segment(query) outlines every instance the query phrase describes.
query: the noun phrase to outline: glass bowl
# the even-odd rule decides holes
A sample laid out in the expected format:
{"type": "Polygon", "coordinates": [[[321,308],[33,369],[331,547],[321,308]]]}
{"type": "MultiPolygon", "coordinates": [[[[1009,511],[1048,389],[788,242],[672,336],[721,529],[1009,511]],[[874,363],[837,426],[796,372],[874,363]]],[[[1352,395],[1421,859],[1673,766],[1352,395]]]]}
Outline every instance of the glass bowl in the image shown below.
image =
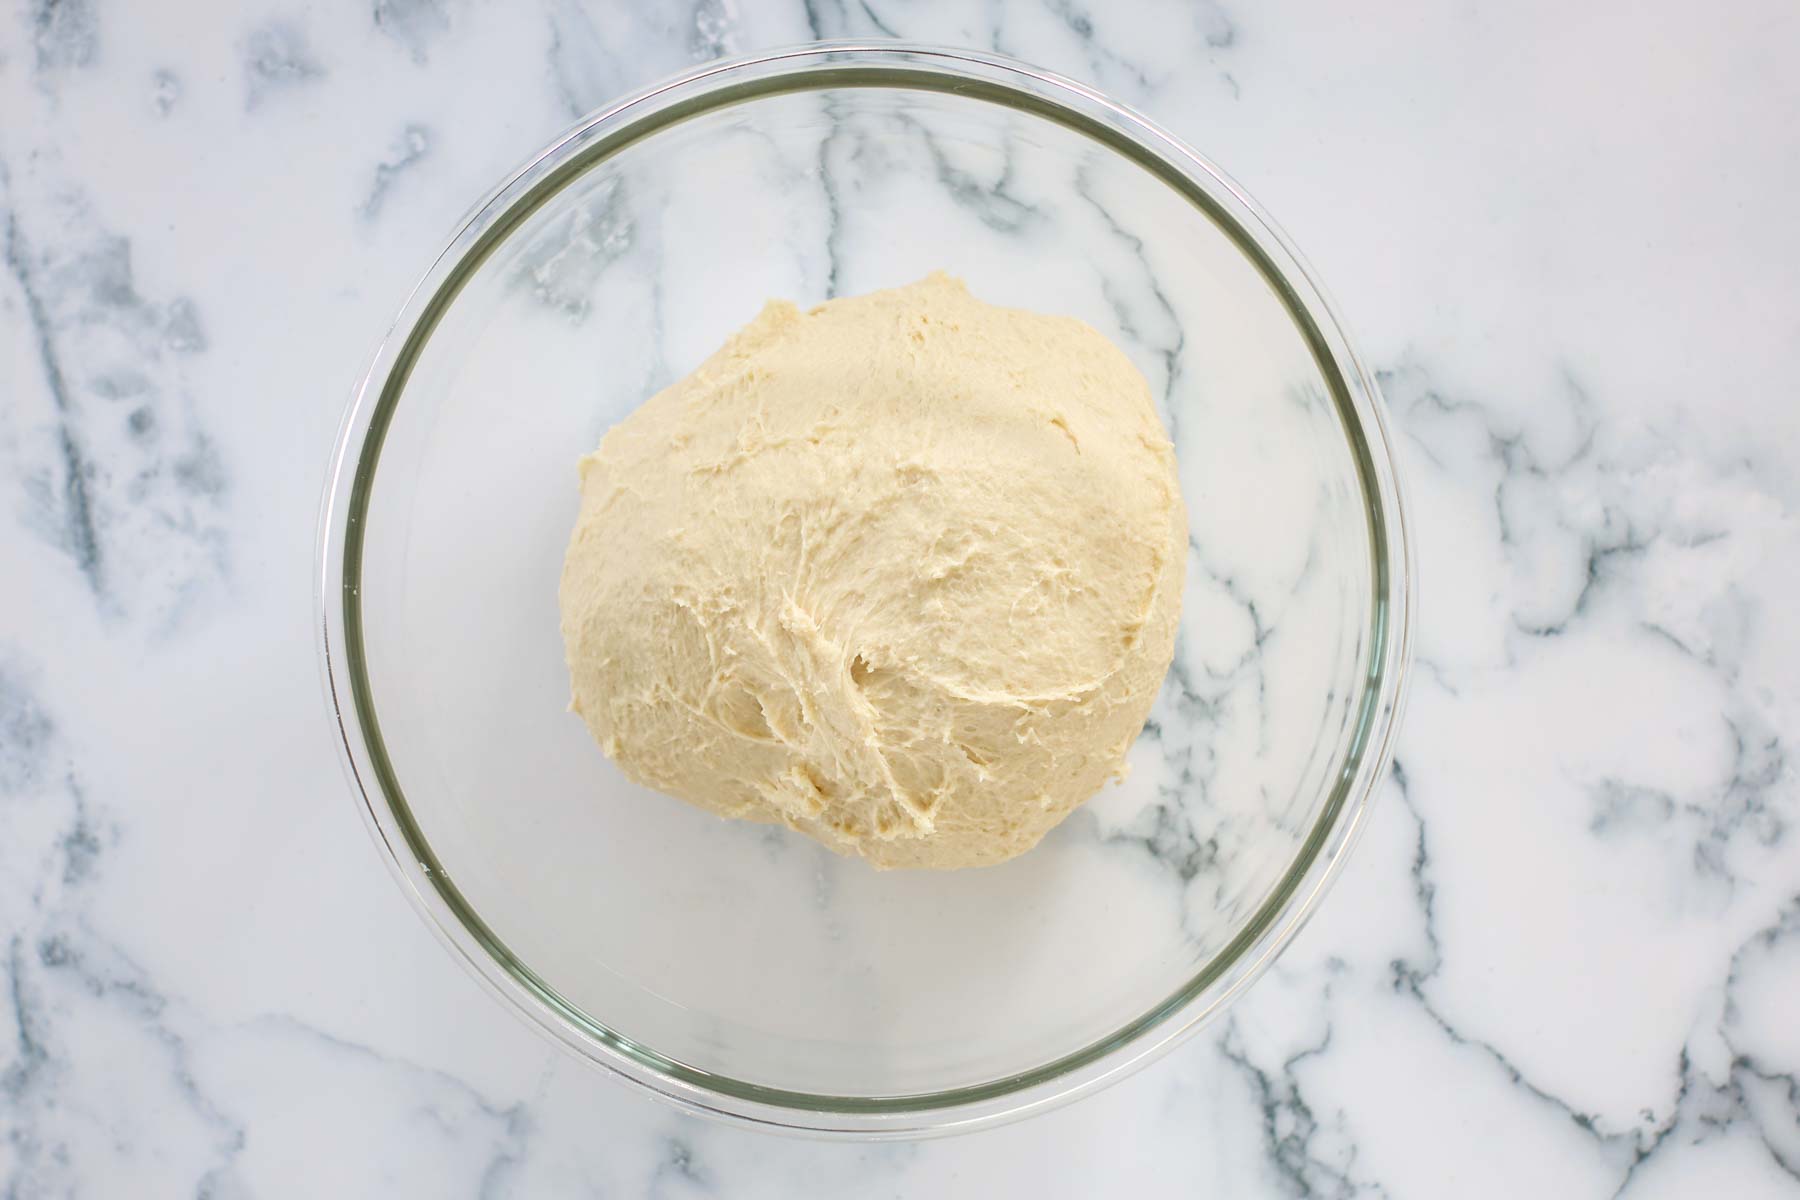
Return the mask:
{"type": "Polygon", "coordinates": [[[1081,85],[989,54],[881,43],[811,45],[702,67],[583,120],[480,203],[407,301],[348,410],[331,466],[320,533],[320,621],[327,686],[357,794],[408,895],[457,955],[514,1008],[578,1054],[689,1108],[779,1127],[882,1137],[966,1129],[1042,1108],[1113,1079],[1176,1043],[1241,992],[1294,935],[1344,861],[1393,743],[1413,608],[1407,541],[1376,389],[1304,266],[1252,203],[1208,162],[1142,118],[1081,85]],[[881,873],[774,828],[728,822],[626,782],[570,713],[556,603],[560,564],[577,505],[576,459],[649,394],[687,372],[773,296],[808,303],[913,281],[941,267],[987,302],[1079,317],[1117,341],[1148,377],[1175,445],[1192,530],[1181,631],[1168,681],[1130,758],[1130,771],[1020,859],[978,871],[881,873]]]}

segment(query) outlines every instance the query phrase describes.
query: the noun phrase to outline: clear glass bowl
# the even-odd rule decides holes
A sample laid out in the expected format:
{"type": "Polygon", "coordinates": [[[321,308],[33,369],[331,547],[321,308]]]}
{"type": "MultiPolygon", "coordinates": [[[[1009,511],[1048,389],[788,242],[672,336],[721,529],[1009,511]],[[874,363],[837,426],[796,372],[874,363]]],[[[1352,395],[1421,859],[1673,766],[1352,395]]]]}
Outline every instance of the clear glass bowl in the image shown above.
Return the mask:
{"type": "Polygon", "coordinates": [[[702,67],[582,121],[481,203],[408,300],[348,411],[333,461],[321,523],[320,621],[329,696],[365,813],[410,897],[459,956],[509,1004],[579,1054],[690,1108],[783,1127],[883,1137],[963,1129],[1032,1111],[1100,1085],[1167,1049],[1238,994],[1290,940],[1343,862],[1389,754],[1402,688],[1412,607],[1408,546],[1376,390],[1308,273],[1267,219],[1208,162],[1140,117],[1077,83],[989,55],[888,43],[815,45],[702,67]],[[1192,532],[1181,636],[1165,689],[1130,758],[1131,772],[1017,861],[959,873],[877,872],[781,830],[726,822],[626,782],[570,714],[557,611],[558,570],[577,504],[575,464],[611,424],[696,364],[773,295],[807,303],[909,282],[943,267],[988,302],[1079,316],[1122,345],[1149,378],[1176,446],[1192,532]]]}

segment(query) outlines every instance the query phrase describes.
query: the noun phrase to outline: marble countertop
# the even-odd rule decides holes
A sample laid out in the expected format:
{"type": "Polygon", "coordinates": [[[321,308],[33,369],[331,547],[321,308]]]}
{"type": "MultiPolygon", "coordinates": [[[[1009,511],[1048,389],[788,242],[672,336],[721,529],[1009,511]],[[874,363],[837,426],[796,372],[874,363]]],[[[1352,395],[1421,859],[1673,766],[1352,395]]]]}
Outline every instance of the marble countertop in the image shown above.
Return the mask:
{"type": "Polygon", "coordinates": [[[1800,1196],[1800,633],[1789,608],[1800,585],[1800,226],[1792,212],[1800,181],[1800,9],[1756,0],[1704,13],[1676,4],[1379,5],[781,0],[125,4],[36,0],[9,6],[0,29],[0,995],[0,1180],[10,1196],[1317,1196],[1800,1196]],[[1159,119],[1231,171],[1306,250],[1381,374],[1406,465],[1422,564],[1420,655],[1396,770],[1344,877],[1286,956],[1228,1015],[1158,1064],[1089,1100],[1000,1130],[926,1144],[861,1146],[778,1139],[685,1117],[559,1054],[490,1000],[447,956],[393,888],[349,801],[320,696],[311,615],[313,525],[327,450],[349,389],[398,303],[470,201],[578,114],[698,59],[823,36],[889,35],[994,48],[1089,80],[1159,119]]]}

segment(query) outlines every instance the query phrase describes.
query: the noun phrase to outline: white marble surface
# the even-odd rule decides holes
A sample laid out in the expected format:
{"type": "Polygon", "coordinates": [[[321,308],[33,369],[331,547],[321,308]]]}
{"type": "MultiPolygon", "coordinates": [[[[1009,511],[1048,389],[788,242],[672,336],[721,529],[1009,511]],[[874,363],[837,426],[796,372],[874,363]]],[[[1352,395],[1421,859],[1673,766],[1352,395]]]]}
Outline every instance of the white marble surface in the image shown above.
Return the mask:
{"type": "Polygon", "coordinates": [[[1800,347],[1799,11],[1787,3],[1367,5],[721,0],[660,4],[424,0],[188,6],[25,0],[0,23],[0,919],[0,1177],[9,1196],[1542,1196],[1800,1196],[1800,637],[1790,616],[1800,577],[1800,347]],[[313,521],[326,451],[347,393],[385,321],[461,211],[500,174],[587,108],[700,58],[820,36],[885,34],[998,48],[1089,80],[1147,111],[1224,164],[1284,223],[1328,282],[1384,382],[1403,445],[1423,562],[1421,656],[1397,772],[1344,879],[1277,967],[1222,1021],[1157,1065],[1097,1097],[1024,1124],[945,1142],[868,1148],[777,1139],[685,1118],[553,1052],[466,979],[395,892],[348,801],[319,696],[311,615],[313,521]]]}

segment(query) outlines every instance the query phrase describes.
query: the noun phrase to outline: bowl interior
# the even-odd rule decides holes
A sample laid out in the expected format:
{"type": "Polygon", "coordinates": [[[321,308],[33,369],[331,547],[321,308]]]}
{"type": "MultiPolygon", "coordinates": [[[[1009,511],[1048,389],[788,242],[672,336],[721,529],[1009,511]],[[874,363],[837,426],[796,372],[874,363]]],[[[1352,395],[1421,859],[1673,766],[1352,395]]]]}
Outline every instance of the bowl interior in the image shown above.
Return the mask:
{"type": "Polygon", "coordinates": [[[381,445],[364,512],[360,602],[369,705],[361,720],[385,748],[403,805],[444,872],[520,969],[635,1052],[717,1078],[724,1090],[774,1089],[850,1099],[917,1096],[996,1084],[1120,1035],[1170,1005],[1241,938],[1316,831],[1351,750],[1369,676],[1375,586],[1370,523],[1346,426],[1287,307],[1228,235],[1194,205],[1134,162],[1058,122],[975,96],[877,85],[760,96],[679,120],[585,168],[518,225],[468,278],[414,362],[381,445]],[[989,302],[1076,315],[1116,340],[1147,376],[1176,445],[1192,532],[1181,633],[1172,670],[1122,784],[1107,789],[1027,855],[1001,867],[954,873],[878,873],[779,829],[725,822],[625,781],[570,713],[557,610],[557,579],[577,500],[575,460],[648,395],[686,372],[775,295],[805,303],[909,282],[943,267],[989,302]]]}

